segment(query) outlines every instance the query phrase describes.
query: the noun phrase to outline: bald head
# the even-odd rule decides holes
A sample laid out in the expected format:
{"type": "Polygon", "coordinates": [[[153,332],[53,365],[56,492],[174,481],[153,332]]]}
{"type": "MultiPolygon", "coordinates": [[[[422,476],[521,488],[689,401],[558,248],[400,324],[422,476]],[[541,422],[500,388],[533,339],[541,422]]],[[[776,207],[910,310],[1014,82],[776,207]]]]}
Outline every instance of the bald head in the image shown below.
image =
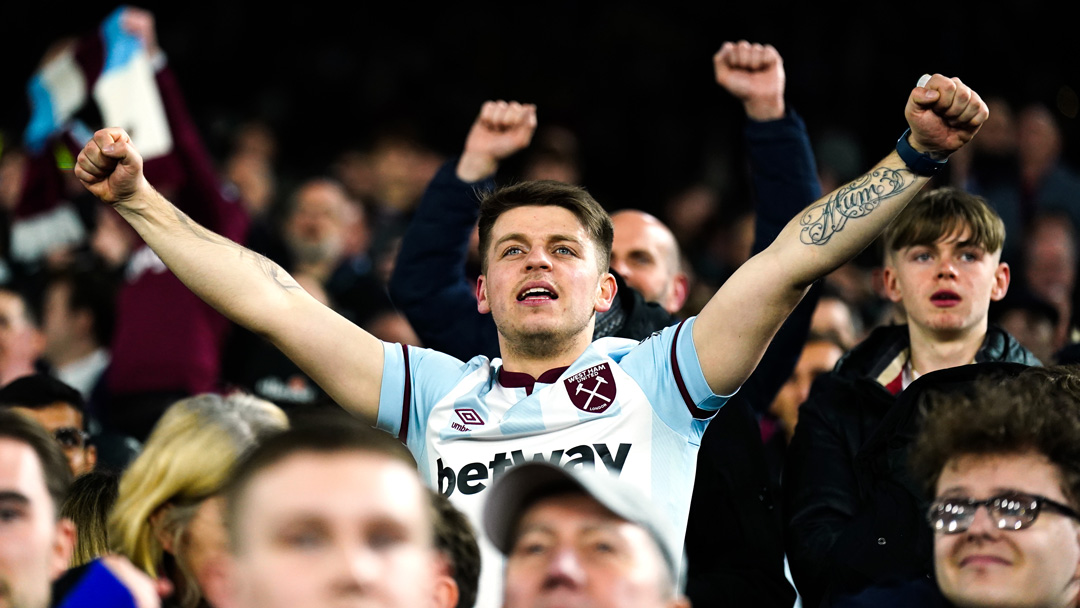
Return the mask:
{"type": "Polygon", "coordinates": [[[614,230],[614,240],[611,258],[611,269],[623,277],[627,284],[641,292],[646,301],[657,303],[673,314],[681,308],[687,296],[687,277],[680,269],[680,253],[676,239],[667,226],[650,214],[636,210],[623,210],[612,215],[614,230]]]}

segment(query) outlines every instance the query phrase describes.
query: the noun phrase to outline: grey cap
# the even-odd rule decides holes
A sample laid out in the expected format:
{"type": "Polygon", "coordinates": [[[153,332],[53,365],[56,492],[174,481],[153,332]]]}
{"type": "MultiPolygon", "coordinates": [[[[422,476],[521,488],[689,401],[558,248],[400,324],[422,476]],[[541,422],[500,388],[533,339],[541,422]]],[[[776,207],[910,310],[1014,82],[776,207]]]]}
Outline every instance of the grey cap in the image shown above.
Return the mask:
{"type": "Polygon", "coordinates": [[[682,539],[677,539],[667,518],[636,488],[606,473],[589,470],[567,469],[544,462],[536,461],[512,467],[490,488],[484,510],[483,523],[485,531],[492,544],[506,556],[512,551],[517,524],[526,510],[543,498],[569,492],[581,492],[589,496],[617,516],[646,530],[655,541],[665,561],[672,581],[677,581],[682,539]]]}

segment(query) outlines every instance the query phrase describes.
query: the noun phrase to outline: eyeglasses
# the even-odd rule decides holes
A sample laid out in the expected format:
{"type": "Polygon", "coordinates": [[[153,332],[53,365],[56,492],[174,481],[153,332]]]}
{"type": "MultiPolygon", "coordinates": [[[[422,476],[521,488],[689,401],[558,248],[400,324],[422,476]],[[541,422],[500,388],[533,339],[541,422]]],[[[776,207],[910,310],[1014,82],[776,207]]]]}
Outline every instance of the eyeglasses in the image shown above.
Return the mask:
{"type": "Polygon", "coordinates": [[[953,534],[967,531],[973,522],[977,509],[981,506],[985,506],[996,527],[1003,530],[1019,530],[1030,526],[1037,518],[1041,510],[1046,509],[1080,521],[1080,514],[1068,506],[1039,495],[1011,492],[980,501],[963,497],[941,499],[932,504],[926,516],[932,528],[945,534],[953,534]]]}
{"type": "Polygon", "coordinates": [[[85,432],[80,429],[73,427],[63,427],[54,430],[53,435],[56,441],[60,444],[62,448],[67,449],[82,448],[89,437],[85,432]]]}

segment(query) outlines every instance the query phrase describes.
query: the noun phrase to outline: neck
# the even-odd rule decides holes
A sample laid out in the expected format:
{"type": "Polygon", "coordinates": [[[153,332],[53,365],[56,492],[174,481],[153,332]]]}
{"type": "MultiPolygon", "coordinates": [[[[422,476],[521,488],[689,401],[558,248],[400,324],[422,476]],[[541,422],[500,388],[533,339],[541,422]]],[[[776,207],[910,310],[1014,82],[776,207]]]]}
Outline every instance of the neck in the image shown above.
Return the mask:
{"type": "Polygon", "coordinates": [[[0,365],[0,386],[5,385],[16,379],[36,373],[33,363],[23,362],[9,363],[0,365]]]}
{"type": "Polygon", "coordinates": [[[584,352],[591,342],[593,326],[591,322],[586,331],[581,332],[576,336],[561,341],[556,338],[537,337],[536,343],[509,342],[501,333],[499,334],[500,352],[503,363],[503,369],[510,372],[524,373],[536,378],[550,369],[569,366],[584,352]]]}
{"type": "Polygon", "coordinates": [[[59,353],[49,353],[45,355],[48,362],[53,368],[60,369],[70,364],[81,360],[89,355],[98,349],[97,343],[91,340],[84,340],[73,344],[59,353]]]}
{"type": "Polygon", "coordinates": [[[909,324],[910,352],[910,363],[914,371],[920,375],[943,369],[969,364],[973,361],[986,336],[987,328],[985,323],[969,331],[943,336],[909,324]]]}

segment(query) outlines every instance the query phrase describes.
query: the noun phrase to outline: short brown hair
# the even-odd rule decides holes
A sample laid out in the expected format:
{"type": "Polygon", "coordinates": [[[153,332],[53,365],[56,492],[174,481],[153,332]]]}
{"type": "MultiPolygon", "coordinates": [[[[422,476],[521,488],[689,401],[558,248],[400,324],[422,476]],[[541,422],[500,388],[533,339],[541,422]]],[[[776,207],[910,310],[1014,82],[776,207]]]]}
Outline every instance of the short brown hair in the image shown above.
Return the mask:
{"type": "Polygon", "coordinates": [[[450,574],[458,587],[459,595],[456,608],[472,608],[476,602],[481,563],[481,556],[475,532],[467,517],[444,496],[435,490],[427,489],[432,503],[434,518],[435,546],[437,550],[447,561],[450,567],[450,574]]]}
{"type": "Polygon", "coordinates": [[[297,422],[289,429],[271,436],[255,446],[238,461],[224,487],[225,509],[224,517],[231,551],[238,554],[242,546],[239,529],[242,516],[240,508],[244,494],[255,478],[268,469],[297,454],[310,454],[329,455],[343,453],[370,453],[385,456],[408,465],[412,469],[416,468],[415,460],[404,446],[394,438],[365,424],[345,413],[314,414],[297,422]]]}
{"type": "Polygon", "coordinates": [[[1031,367],[1013,377],[1005,378],[991,376],[977,380],[970,395],[958,393],[929,395],[928,402],[930,408],[916,441],[910,463],[916,480],[921,483],[927,496],[933,498],[940,475],[947,463],[956,458],[969,455],[1015,454],[1033,452],[1043,455],[1060,470],[1064,494],[1074,506],[1080,505],[1080,366],[1058,366],[1050,368],[1031,367]]]}
{"type": "Polygon", "coordinates": [[[611,218],[603,208],[584,188],[551,180],[535,180],[500,188],[485,194],[480,203],[479,230],[479,243],[482,273],[486,273],[488,252],[491,245],[491,231],[499,216],[512,209],[525,206],[557,206],[572,212],[588,233],[596,245],[598,256],[598,265],[601,272],[608,271],[613,240],[613,228],[611,218]]]}
{"type": "Polygon", "coordinates": [[[6,408],[0,408],[0,437],[27,444],[35,453],[41,465],[44,477],[44,483],[51,497],[54,514],[59,519],[61,506],[67,497],[72,481],[72,476],[68,462],[59,445],[46,429],[30,418],[6,408]]]}
{"type": "Polygon", "coordinates": [[[886,258],[892,253],[908,247],[932,244],[943,238],[968,228],[971,233],[968,242],[978,246],[991,253],[1001,251],[1005,238],[1005,227],[1001,218],[983,198],[955,188],[947,187],[928,192],[909,204],[892,222],[885,230],[882,236],[886,258]]]}

